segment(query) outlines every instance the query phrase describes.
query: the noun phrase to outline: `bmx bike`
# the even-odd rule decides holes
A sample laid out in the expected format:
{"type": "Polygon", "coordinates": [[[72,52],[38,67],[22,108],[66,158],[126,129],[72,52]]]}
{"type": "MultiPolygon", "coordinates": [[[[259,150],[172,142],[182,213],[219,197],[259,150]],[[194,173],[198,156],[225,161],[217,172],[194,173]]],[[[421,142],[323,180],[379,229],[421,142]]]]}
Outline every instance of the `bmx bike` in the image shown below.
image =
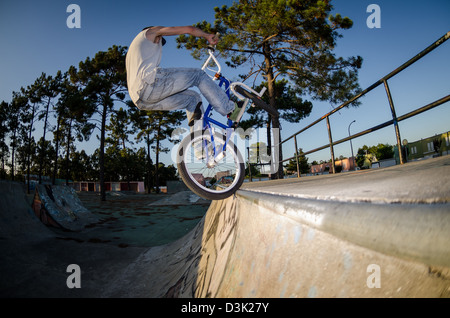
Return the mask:
{"type": "Polygon", "coordinates": [[[180,177],[189,189],[201,197],[210,200],[222,200],[232,195],[241,187],[245,177],[245,165],[241,153],[231,140],[234,130],[248,107],[253,104],[266,110],[273,116],[277,116],[277,112],[264,102],[261,98],[265,91],[264,87],[259,93],[241,82],[231,82],[221,74],[221,66],[214,53],[214,48],[208,48],[209,56],[201,68],[214,80],[218,81],[218,85],[224,89],[230,99],[231,93],[243,102],[242,108],[235,122],[228,118],[225,124],[212,118],[212,106],[208,105],[201,119],[202,128],[192,132],[182,140],[177,151],[177,164],[180,177]],[[213,77],[208,73],[213,72],[213,77]]]}

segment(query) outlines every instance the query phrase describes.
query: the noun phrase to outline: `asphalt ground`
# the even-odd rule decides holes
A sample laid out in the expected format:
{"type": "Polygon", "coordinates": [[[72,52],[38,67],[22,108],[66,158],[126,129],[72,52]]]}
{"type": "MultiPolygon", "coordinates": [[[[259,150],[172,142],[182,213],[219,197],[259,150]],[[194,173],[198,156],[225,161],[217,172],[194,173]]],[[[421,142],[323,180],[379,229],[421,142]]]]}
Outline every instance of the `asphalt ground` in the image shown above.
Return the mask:
{"type": "MultiPolygon", "coordinates": [[[[156,262],[150,255],[161,254],[161,269],[168,266],[168,260],[175,255],[165,253],[166,243],[180,242],[182,250],[194,252],[187,242],[176,241],[197,226],[208,209],[209,202],[193,201],[189,192],[180,192],[173,195],[139,195],[133,194],[109,195],[106,202],[101,202],[97,194],[83,193],[79,195],[84,205],[93,213],[99,216],[99,221],[81,232],[71,232],[56,230],[45,226],[27,212],[26,202],[20,198],[20,191],[5,184],[3,188],[8,195],[2,203],[0,246],[0,298],[33,297],[104,297],[105,289],[115,286],[115,282],[125,283],[120,275],[140,266],[146,267],[156,262]],[[66,271],[70,264],[77,264],[81,269],[81,288],[68,288],[67,281],[70,274],[66,271]]],[[[246,184],[243,188],[257,196],[281,196],[347,205],[356,203],[381,207],[386,206],[393,210],[407,206],[446,209],[448,202],[450,156],[383,169],[292,180],[246,184]]],[[[130,288],[120,288],[116,297],[127,297],[135,284],[146,284],[143,274],[150,278],[161,276],[161,271],[155,277],[155,272],[135,271],[136,280],[129,280],[130,288]]],[[[435,233],[431,231],[418,233],[418,240],[425,240],[424,234],[435,233]]],[[[211,228],[212,233],[220,234],[219,228],[211,228]]],[[[186,270],[184,263],[180,263],[181,269],[186,270]]],[[[440,227],[447,229],[445,221],[440,227]]],[[[253,232],[244,227],[250,236],[253,232]]],[[[261,219],[262,224],[266,224],[267,220],[261,219]]],[[[144,291],[148,286],[140,286],[144,291]]],[[[192,257],[199,257],[194,253],[192,257]]]]}
{"type": "Polygon", "coordinates": [[[31,210],[32,195],[27,196],[20,189],[20,184],[12,184],[13,188],[7,191],[8,183],[3,183],[3,187],[8,193],[2,200],[0,244],[0,298],[85,298],[100,297],[113,278],[143,253],[153,247],[173,242],[182,237],[198,224],[208,209],[210,202],[192,199],[190,193],[184,191],[174,194],[108,194],[107,201],[102,202],[96,193],[78,193],[79,197],[84,205],[94,214],[98,216],[99,221],[88,226],[85,230],[78,232],[62,230],[46,226],[33,216],[31,210]],[[68,288],[67,281],[70,274],[67,270],[70,264],[77,264],[81,270],[81,288],[68,288]]]}
{"type": "Polygon", "coordinates": [[[195,202],[189,202],[189,192],[182,192],[173,195],[167,194],[157,194],[109,193],[106,201],[101,201],[98,193],[80,192],[78,196],[86,208],[99,218],[99,222],[90,225],[80,232],[72,232],[56,229],[51,230],[60,235],[61,239],[83,242],[111,244],[124,248],[129,246],[140,247],[150,247],[162,245],[172,242],[184,236],[196,226],[208,209],[210,202],[202,200],[195,202]]]}

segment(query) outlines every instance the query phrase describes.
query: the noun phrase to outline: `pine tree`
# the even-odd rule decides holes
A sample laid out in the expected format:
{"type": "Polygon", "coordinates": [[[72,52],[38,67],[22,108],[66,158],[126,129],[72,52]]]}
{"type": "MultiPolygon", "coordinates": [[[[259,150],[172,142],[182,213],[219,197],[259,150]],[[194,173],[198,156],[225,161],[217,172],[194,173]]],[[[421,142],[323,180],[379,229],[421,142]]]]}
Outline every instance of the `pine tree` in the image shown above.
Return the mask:
{"type": "MultiPolygon", "coordinates": [[[[214,25],[204,21],[195,25],[207,32],[220,32],[222,36],[217,47],[222,53],[230,67],[241,68],[246,64],[248,72],[240,77],[247,78],[263,77],[268,86],[267,97],[270,106],[279,111],[276,89],[276,82],[282,78],[289,79],[298,95],[310,96],[315,99],[337,103],[345,101],[360,90],[357,80],[357,69],[361,67],[362,57],[338,58],[333,52],[337,40],[340,36],[339,29],[348,29],[353,25],[351,20],[338,14],[331,15],[331,0],[257,0],[241,0],[229,6],[215,7],[215,20],[214,25]]],[[[207,45],[206,40],[183,35],[177,38],[179,48],[183,47],[192,51],[195,58],[204,58],[202,49],[207,45]]],[[[274,129],[280,129],[279,116],[268,119],[274,129]]],[[[279,158],[281,167],[281,148],[279,148],[279,158]]],[[[280,176],[283,169],[279,169],[280,176]]]]}
{"type": "Polygon", "coordinates": [[[70,68],[69,72],[72,82],[81,86],[85,95],[97,105],[98,112],[101,116],[100,125],[100,146],[99,150],[100,186],[101,200],[106,201],[105,182],[105,138],[107,121],[114,106],[114,102],[118,100],[123,101],[125,97],[126,87],[126,77],[125,62],[126,48],[114,45],[105,52],[103,51],[98,52],[93,59],[87,58],[84,62],[80,62],[78,71],[74,66],[70,68]]]}

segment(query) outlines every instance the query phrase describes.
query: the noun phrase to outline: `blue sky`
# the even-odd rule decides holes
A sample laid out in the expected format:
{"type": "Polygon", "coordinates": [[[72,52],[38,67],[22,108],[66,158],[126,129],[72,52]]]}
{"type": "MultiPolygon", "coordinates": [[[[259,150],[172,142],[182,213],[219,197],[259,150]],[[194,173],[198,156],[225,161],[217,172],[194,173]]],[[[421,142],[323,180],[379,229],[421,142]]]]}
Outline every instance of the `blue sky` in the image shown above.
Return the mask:
{"type": "MultiPolygon", "coordinates": [[[[1,0],[0,8],[0,100],[11,101],[12,92],[33,83],[42,72],[54,76],[58,70],[64,71],[100,51],[104,51],[113,45],[128,46],[137,32],[147,25],[190,25],[203,20],[214,22],[214,6],[230,5],[232,1],[219,0],[183,1],[176,0],[156,1],[140,1],[60,0],[1,0]],[[81,29],[69,29],[66,25],[67,14],[66,9],[73,2],[81,7],[81,29]]],[[[354,28],[342,32],[343,38],[338,40],[336,55],[345,57],[359,55],[365,60],[359,74],[360,87],[364,89],[414,56],[450,30],[450,0],[411,1],[363,0],[332,0],[335,11],[354,20],[354,28]],[[367,6],[372,3],[381,6],[381,29],[369,29],[365,21],[370,14],[366,12],[367,6]]],[[[445,96],[450,92],[450,40],[389,82],[398,116],[445,96]]],[[[331,118],[334,141],[347,136],[349,123],[356,120],[351,127],[352,134],[391,119],[389,107],[384,89],[380,87],[362,99],[362,105],[358,108],[344,109],[331,118]]],[[[450,130],[450,106],[449,102],[423,115],[400,123],[401,138],[413,141],[450,130]]],[[[200,67],[201,62],[193,59],[187,51],[175,49],[175,38],[170,38],[164,49],[162,67],[200,67]]],[[[306,151],[328,143],[325,121],[298,138],[299,146],[306,151]]],[[[331,110],[333,106],[322,102],[314,102],[314,110],[308,118],[297,124],[283,123],[282,138],[286,138],[331,110]]],[[[396,144],[393,127],[387,127],[381,131],[352,141],[355,151],[364,144],[371,145],[382,143],[396,144]]],[[[350,145],[346,143],[335,147],[335,155],[350,156],[350,145]]],[[[78,149],[84,148],[90,153],[99,145],[94,136],[90,142],[78,145],[78,149]]],[[[310,160],[329,159],[329,151],[325,150],[309,156],[310,160]]],[[[294,154],[293,144],[284,146],[285,157],[294,154]]],[[[232,78],[237,74],[223,69],[232,78]]]]}

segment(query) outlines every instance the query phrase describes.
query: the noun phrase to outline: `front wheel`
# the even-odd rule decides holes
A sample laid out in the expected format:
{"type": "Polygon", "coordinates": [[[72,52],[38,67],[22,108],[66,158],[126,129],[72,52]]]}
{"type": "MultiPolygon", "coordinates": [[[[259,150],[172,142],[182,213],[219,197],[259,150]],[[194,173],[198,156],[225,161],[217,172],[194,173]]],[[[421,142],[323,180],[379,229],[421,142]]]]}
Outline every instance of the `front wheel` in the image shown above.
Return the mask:
{"type": "Polygon", "coordinates": [[[245,173],[245,166],[241,155],[236,146],[229,140],[224,148],[226,137],[217,133],[211,135],[207,130],[203,134],[195,132],[183,139],[178,149],[177,165],[180,176],[188,188],[201,197],[210,200],[222,200],[234,194],[240,187],[244,181],[245,173]]]}

